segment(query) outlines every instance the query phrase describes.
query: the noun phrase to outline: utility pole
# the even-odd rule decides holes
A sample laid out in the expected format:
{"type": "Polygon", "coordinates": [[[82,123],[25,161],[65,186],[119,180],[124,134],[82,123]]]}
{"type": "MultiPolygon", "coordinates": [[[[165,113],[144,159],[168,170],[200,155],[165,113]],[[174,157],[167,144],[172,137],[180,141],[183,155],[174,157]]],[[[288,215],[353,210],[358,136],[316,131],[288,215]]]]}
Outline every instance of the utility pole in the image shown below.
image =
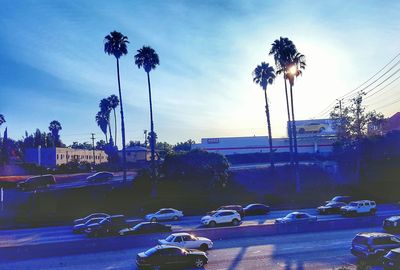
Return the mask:
{"type": "Polygon", "coordinates": [[[337,100],[339,104],[339,119],[340,117],[339,124],[340,122],[339,131],[340,136],[343,136],[344,131],[343,133],[344,128],[343,125],[344,125],[343,121],[342,108],[342,104],[343,98],[341,99],[337,99],[337,100]]]}
{"type": "Polygon", "coordinates": [[[147,147],[147,132],[149,131],[145,130],[144,131],[144,143],[146,149],[147,147]]]}
{"type": "Polygon", "coordinates": [[[96,134],[92,133],[91,134],[92,145],[93,151],[93,165],[95,165],[95,147],[94,142],[95,138],[94,135],[96,134]]]}

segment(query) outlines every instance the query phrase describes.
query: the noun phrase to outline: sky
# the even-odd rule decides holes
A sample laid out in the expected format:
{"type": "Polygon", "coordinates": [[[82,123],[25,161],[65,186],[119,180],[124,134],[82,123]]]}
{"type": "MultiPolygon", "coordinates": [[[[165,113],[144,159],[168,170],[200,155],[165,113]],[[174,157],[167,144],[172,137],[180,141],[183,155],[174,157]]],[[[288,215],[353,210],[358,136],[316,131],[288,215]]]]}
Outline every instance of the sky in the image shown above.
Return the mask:
{"type": "MultiPolygon", "coordinates": [[[[160,59],[160,65],[151,73],[152,93],[155,129],[159,140],[173,144],[190,139],[199,142],[201,138],[263,135],[267,134],[264,96],[261,88],[252,82],[252,72],[257,65],[264,61],[274,65],[273,58],[268,55],[272,42],[281,36],[290,38],[300,52],[306,56],[307,66],[302,76],[296,79],[293,91],[296,120],[326,117],[318,114],[334,101],[367,80],[400,52],[400,2],[383,0],[354,1],[350,0],[324,1],[299,0],[295,1],[267,1],[171,0],[167,1],[43,0],[1,0],[0,16],[0,114],[4,115],[7,122],[0,127],[2,133],[7,126],[9,138],[19,139],[38,128],[47,131],[51,120],[57,120],[62,124],[61,139],[65,143],[90,141],[90,133],[95,133],[97,139],[105,139],[94,119],[100,100],[112,94],[118,95],[115,58],[104,53],[104,37],[115,29],[129,38],[128,54],[121,58],[121,80],[127,140],[143,140],[143,130],[150,130],[147,80],[145,72],[133,64],[136,50],[147,44],[155,49],[160,59]]],[[[273,137],[285,137],[287,119],[283,77],[278,76],[268,90],[273,137]]],[[[400,103],[387,104],[400,97],[400,86],[395,84],[370,100],[367,109],[376,109],[388,117],[399,110],[400,103]]],[[[121,144],[120,131],[116,143],[121,144]]]]}

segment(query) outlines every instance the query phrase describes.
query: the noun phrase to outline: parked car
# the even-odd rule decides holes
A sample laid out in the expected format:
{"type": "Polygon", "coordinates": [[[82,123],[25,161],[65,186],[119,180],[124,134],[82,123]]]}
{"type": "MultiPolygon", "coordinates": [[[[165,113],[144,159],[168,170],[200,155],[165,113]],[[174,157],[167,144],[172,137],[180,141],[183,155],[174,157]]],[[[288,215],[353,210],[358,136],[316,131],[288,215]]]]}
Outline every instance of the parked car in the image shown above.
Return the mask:
{"type": "Polygon", "coordinates": [[[321,133],[325,131],[329,126],[327,124],[321,123],[306,123],[302,125],[300,125],[296,127],[297,133],[301,134],[308,133],[321,133]]]}
{"type": "Polygon", "coordinates": [[[216,210],[209,212],[206,214],[210,215],[214,214],[216,211],[223,210],[234,210],[238,212],[242,219],[245,215],[245,213],[243,207],[240,205],[225,205],[220,207],[216,210]]]}
{"type": "Polygon", "coordinates": [[[262,204],[254,203],[256,204],[250,204],[248,205],[244,208],[243,209],[246,216],[255,215],[264,215],[270,212],[270,207],[266,205],[262,204]]]}
{"type": "Polygon", "coordinates": [[[400,230],[400,216],[391,216],[393,217],[386,218],[383,222],[383,229],[388,232],[399,232],[400,230]]]}
{"type": "Polygon", "coordinates": [[[87,227],[92,224],[98,223],[105,218],[93,218],[88,220],[84,223],[79,223],[73,226],[73,233],[84,233],[87,227]]]}
{"type": "Polygon", "coordinates": [[[56,181],[54,176],[50,174],[46,175],[44,175],[31,177],[18,183],[17,187],[23,191],[33,190],[41,188],[45,188],[50,186],[56,184],[56,181]]]}
{"type": "Polygon", "coordinates": [[[170,269],[179,269],[186,266],[201,268],[208,263],[208,258],[205,252],[190,250],[183,249],[175,246],[163,245],[159,245],[148,250],[144,252],[138,253],[136,259],[136,263],[139,269],[149,268],[153,269],[157,269],[167,267],[170,269]]]}
{"type": "Polygon", "coordinates": [[[313,222],[317,221],[317,217],[304,212],[292,212],[282,218],[277,218],[275,221],[276,224],[297,223],[306,222],[313,222]]]}
{"type": "Polygon", "coordinates": [[[351,252],[354,256],[364,260],[376,260],[380,259],[388,252],[392,249],[400,248],[400,239],[393,235],[385,233],[377,232],[370,232],[366,233],[358,233],[352,241],[351,252]]]}
{"type": "Polygon", "coordinates": [[[235,226],[239,225],[241,218],[240,214],[237,211],[233,210],[219,210],[214,213],[215,214],[209,215],[207,215],[201,218],[201,223],[207,226],[212,227],[216,226],[218,224],[226,224],[230,223],[235,226]]]}
{"type": "Polygon", "coordinates": [[[326,201],[326,203],[335,202],[341,202],[347,204],[351,202],[352,200],[353,199],[349,196],[336,196],[331,199],[332,200],[326,201]]]}
{"type": "Polygon", "coordinates": [[[163,208],[161,209],[155,213],[153,213],[146,215],[145,219],[149,221],[154,222],[161,220],[177,220],[182,217],[184,216],[182,211],[177,210],[172,208],[163,208]]]}
{"type": "Polygon", "coordinates": [[[105,235],[113,235],[111,234],[117,235],[121,229],[126,228],[128,224],[127,225],[126,219],[124,215],[115,215],[102,219],[99,223],[95,223],[88,226],[87,227],[85,231],[86,234],[91,237],[95,237],[105,235]]]}
{"type": "Polygon", "coordinates": [[[119,231],[119,235],[123,236],[126,235],[142,234],[149,233],[164,232],[168,232],[172,231],[172,229],[171,225],[165,225],[160,223],[154,222],[142,222],[130,228],[125,228],[119,231]]]}
{"type": "Polygon", "coordinates": [[[114,175],[113,174],[109,172],[104,172],[104,171],[102,172],[98,172],[92,175],[87,177],[86,180],[89,182],[102,182],[107,181],[113,179],[114,175]]]}
{"type": "Polygon", "coordinates": [[[176,246],[187,249],[199,249],[205,251],[212,248],[213,244],[213,243],[210,239],[202,237],[197,237],[188,233],[174,233],[167,237],[168,238],[158,240],[159,244],[162,245],[171,245],[176,246]]]}
{"type": "Polygon", "coordinates": [[[400,269],[400,248],[396,248],[398,249],[393,249],[386,254],[383,258],[382,263],[385,270],[396,270],[400,269]]]}
{"type": "Polygon", "coordinates": [[[319,206],[317,209],[317,210],[319,214],[337,214],[341,213],[341,207],[346,206],[346,203],[342,202],[330,202],[323,206],[319,206]]]}
{"type": "Polygon", "coordinates": [[[105,218],[110,216],[109,214],[103,213],[93,213],[83,218],[75,219],[74,222],[75,226],[77,224],[81,224],[85,223],[89,220],[95,218],[105,218]]]}
{"type": "Polygon", "coordinates": [[[376,212],[376,203],[373,201],[367,200],[363,200],[361,201],[354,201],[349,203],[348,205],[341,207],[341,212],[343,216],[353,216],[357,215],[366,214],[374,215],[376,212]]]}

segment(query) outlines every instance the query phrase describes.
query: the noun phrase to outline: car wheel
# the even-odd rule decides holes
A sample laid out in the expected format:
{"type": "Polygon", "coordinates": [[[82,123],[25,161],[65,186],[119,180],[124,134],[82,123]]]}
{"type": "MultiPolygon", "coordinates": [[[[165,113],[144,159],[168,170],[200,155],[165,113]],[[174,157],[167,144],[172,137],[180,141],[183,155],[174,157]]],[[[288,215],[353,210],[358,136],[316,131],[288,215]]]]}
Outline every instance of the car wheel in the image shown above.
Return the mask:
{"type": "Polygon", "coordinates": [[[200,268],[204,266],[205,265],[205,261],[201,258],[196,258],[194,262],[194,266],[197,268],[200,268]]]}
{"type": "Polygon", "coordinates": [[[319,133],[321,133],[325,131],[325,129],[326,128],[322,127],[319,129],[319,133]]]}
{"type": "Polygon", "coordinates": [[[151,222],[157,222],[157,218],[156,217],[152,217],[154,218],[151,218],[151,222]]]}
{"type": "Polygon", "coordinates": [[[178,219],[178,216],[174,216],[173,219],[175,221],[179,220],[178,219]]]}
{"type": "Polygon", "coordinates": [[[233,225],[235,226],[239,225],[239,220],[235,219],[233,219],[232,222],[233,225]]]}
{"type": "Polygon", "coordinates": [[[208,227],[215,227],[216,226],[216,222],[214,221],[210,221],[208,225],[210,226],[208,227]]]}
{"type": "Polygon", "coordinates": [[[207,244],[201,244],[199,249],[202,251],[207,251],[208,249],[209,248],[207,244]]]}

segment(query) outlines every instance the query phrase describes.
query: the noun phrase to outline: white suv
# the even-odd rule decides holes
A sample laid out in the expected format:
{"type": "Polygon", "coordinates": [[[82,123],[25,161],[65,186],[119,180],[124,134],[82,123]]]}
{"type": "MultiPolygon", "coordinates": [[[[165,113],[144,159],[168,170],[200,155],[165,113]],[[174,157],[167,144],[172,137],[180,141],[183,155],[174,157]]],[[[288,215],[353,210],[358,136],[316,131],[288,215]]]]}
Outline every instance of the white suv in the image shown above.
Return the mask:
{"type": "Polygon", "coordinates": [[[365,200],[361,200],[363,201],[355,201],[351,202],[347,205],[342,207],[340,209],[343,216],[357,215],[360,214],[370,214],[372,215],[376,213],[376,205],[375,201],[365,200]]]}
{"type": "Polygon", "coordinates": [[[211,215],[204,216],[201,220],[201,223],[207,226],[213,227],[217,225],[218,224],[223,224],[230,223],[235,226],[239,225],[241,218],[239,213],[233,210],[219,210],[217,211],[211,215]]]}

